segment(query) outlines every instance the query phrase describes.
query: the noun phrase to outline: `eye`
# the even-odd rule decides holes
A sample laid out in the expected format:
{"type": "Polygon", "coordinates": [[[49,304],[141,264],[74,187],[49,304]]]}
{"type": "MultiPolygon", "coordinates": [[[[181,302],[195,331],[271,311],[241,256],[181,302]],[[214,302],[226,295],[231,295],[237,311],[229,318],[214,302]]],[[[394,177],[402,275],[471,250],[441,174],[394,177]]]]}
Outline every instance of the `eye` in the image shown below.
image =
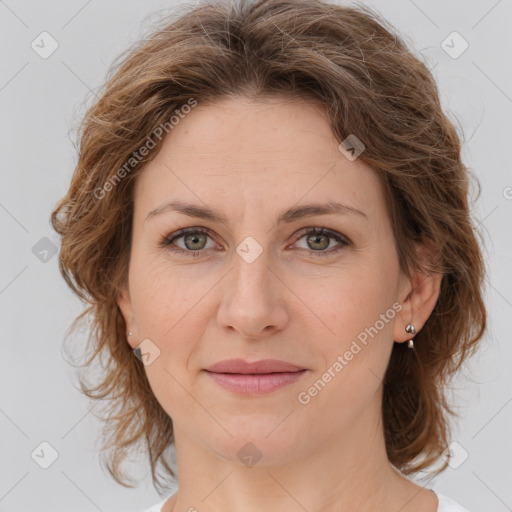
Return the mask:
{"type": "Polygon", "coordinates": [[[309,229],[298,239],[296,243],[305,238],[307,246],[302,248],[314,256],[323,256],[337,253],[342,249],[350,244],[349,240],[338,233],[325,228],[321,228],[315,227],[316,228],[309,229]],[[333,247],[330,242],[334,240],[339,243],[333,247]]]}
{"type": "Polygon", "coordinates": [[[181,253],[188,253],[194,256],[198,256],[203,249],[210,249],[217,245],[213,242],[213,246],[207,247],[206,244],[208,238],[210,238],[208,229],[197,227],[192,228],[185,228],[163,239],[161,245],[170,249],[171,251],[181,253]],[[178,239],[182,239],[182,245],[176,243],[178,239]]]}
{"type": "MultiPolygon", "coordinates": [[[[182,229],[166,237],[161,241],[160,246],[165,247],[173,252],[184,254],[187,256],[199,256],[206,249],[211,249],[219,246],[214,241],[208,248],[207,241],[211,237],[208,229],[199,227],[191,227],[182,229]],[[176,242],[182,238],[181,244],[176,242]]],[[[345,247],[351,244],[349,240],[337,232],[324,228],[314,227],[316,228],[310,228],[300,236],[295,244],[304,238],[308,247],[302,249],[314,256],[322,256],[337,253],[345,247]],[[332,239],[339,243],[337,246],[332,247],[331,243],[332,239]]]]}

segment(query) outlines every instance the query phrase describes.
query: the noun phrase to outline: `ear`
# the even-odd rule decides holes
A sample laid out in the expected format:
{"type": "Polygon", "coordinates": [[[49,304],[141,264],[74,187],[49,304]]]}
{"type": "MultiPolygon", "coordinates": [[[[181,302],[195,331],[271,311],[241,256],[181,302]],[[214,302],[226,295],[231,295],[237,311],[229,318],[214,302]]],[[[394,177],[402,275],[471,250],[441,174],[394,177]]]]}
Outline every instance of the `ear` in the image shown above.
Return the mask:
{"type": "Polygon", "coordinates": [[[117,303],[125,322],[127,333],[126,331],[126,337],[128,342],[133,349],[137,347],[136,339],[137,341],[137,328],[133,313],[133,309],[130,296],[129,290],[127,285],[123,285],[119,290],[117,296],[117,303]],[[128,334],[129,331],[133,334],[130,337],[128,334]]]}
{"type": "MultiPolygon", "coordinates": [[[[402,284],[400,288],[399,300],[403,308],[396,316],[394,327],[394,341],[401,343],[413,338],[415,335],[405,332],[406,325],[413,324],[417,334],[422,329],[430,316],[436,304],[439,297],[443,273],[431,273],[426,269],[414,272],[409,279],[403,276],[402,284]]],[[[422,268],[439,261],[440,256],[433,243],[422,242],[415,247],[420,255],[422,268]]]]}

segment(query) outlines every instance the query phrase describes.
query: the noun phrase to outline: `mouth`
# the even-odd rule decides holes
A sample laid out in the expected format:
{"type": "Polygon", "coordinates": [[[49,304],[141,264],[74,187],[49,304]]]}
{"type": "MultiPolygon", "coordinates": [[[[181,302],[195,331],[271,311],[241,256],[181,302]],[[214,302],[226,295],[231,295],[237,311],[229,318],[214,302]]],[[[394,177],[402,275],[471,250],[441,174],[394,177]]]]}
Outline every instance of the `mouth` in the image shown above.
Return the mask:
{"type": "Polygon", "coordinates": [[[252,363],[239,359],[222,361],[203,371],[219,385],[225,389],[236,394],[245,395],[256,395],[267,394],[276,391],[294,383],[301,379],[308,370],[286,362],[275,360],[264,360],[252,363]]]}

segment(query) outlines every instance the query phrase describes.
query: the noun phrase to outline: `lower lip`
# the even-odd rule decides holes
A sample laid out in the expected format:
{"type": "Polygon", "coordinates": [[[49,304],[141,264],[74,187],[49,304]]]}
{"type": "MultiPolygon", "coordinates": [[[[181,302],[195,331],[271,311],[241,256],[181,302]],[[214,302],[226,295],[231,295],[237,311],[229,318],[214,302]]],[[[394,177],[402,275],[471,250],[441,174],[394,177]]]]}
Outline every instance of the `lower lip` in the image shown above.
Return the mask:
{"type": "Polygon", "coordinates": [[[232,392],[245,395],[256,395],[269,393],[287,386],[299,380],[305,374],[307,370],[303,370],[295,372],[284,372],[265,374],[239,374],[206,372],[209,376],[215,380],[219,385],[232,392]]]}

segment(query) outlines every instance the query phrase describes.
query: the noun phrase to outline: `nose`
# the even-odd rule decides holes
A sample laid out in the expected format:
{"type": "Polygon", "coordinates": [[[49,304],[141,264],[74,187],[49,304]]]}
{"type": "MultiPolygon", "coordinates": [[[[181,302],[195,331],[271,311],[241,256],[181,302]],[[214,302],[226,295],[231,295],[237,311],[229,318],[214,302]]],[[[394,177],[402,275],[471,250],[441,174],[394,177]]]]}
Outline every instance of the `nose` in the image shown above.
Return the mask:
{"type": "Polygon", "coordinates": [[[275,271],[269,265],[268,251],[264,250],[252,263],[247,261],[237,253],[233,259],[233,267],[228,274],[220,291],[222,297],[217,317],[218,324],[223,329],[237,332],[241,337],[254,340],[262,339],[272,335],[284,328],[289,319],[289,314],[286,301],[286,287],[275,271]]]}

